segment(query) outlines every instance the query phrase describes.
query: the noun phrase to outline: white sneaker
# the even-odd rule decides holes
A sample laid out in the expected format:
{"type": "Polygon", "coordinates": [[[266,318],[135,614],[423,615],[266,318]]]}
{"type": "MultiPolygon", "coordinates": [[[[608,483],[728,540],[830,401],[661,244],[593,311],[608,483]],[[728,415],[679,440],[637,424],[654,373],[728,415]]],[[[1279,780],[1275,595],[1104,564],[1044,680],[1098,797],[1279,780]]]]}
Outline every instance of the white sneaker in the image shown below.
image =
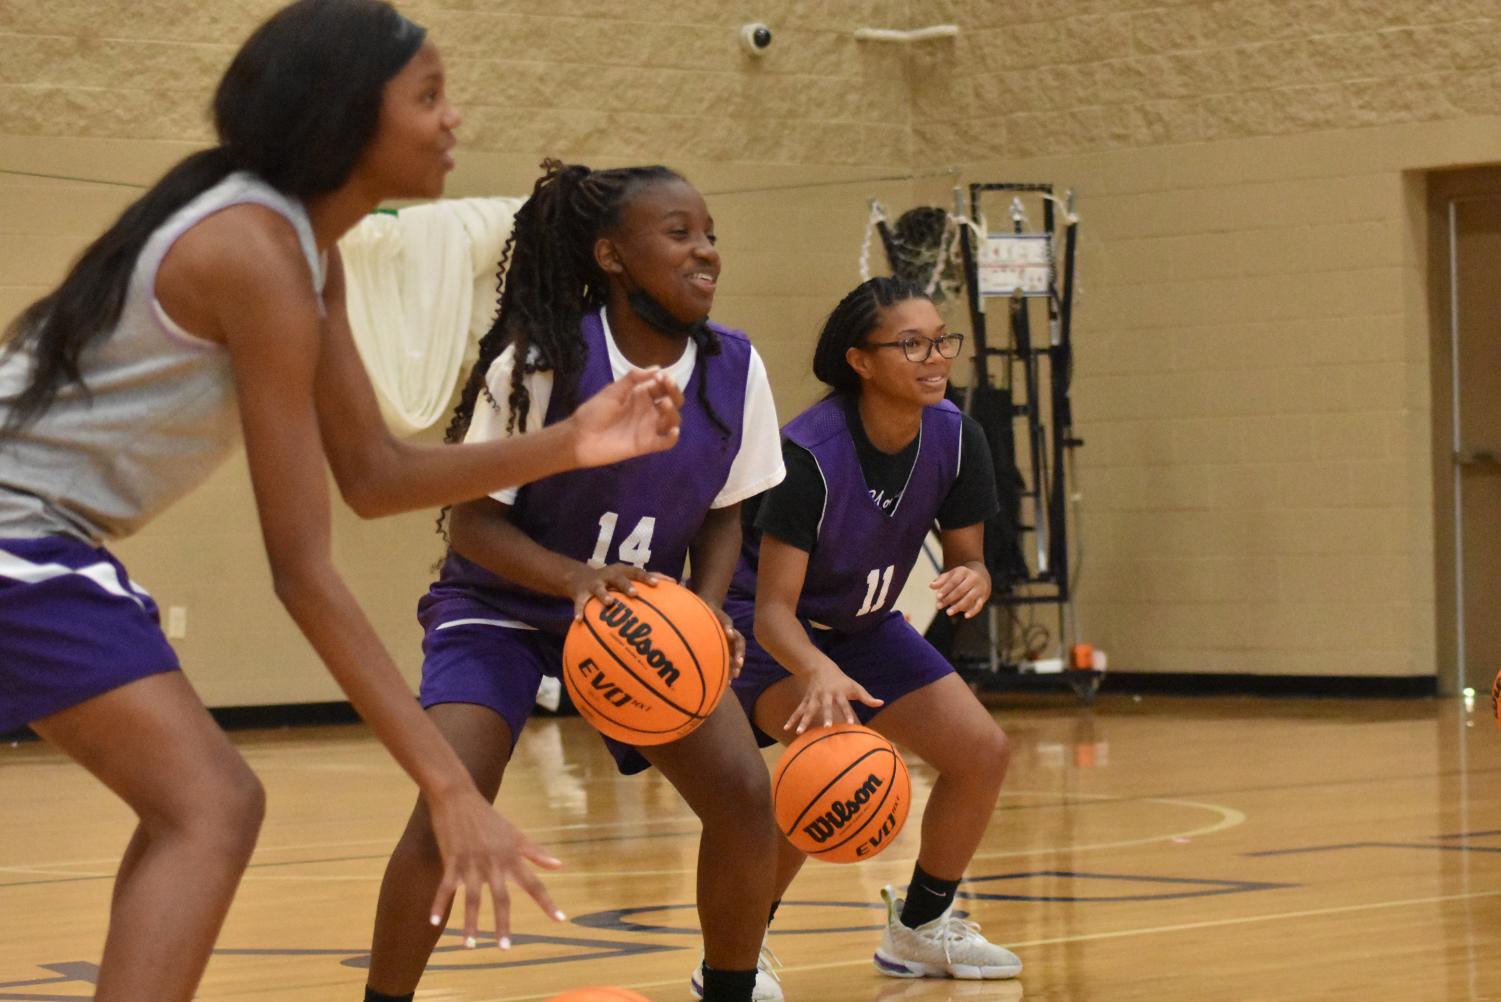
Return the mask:
{"type": "Polygon", "coordinates": [[[893,886],[887,885],[881,892],[888,918],[881,945],[874,955],[874,966],[884,975],[900,978],[945,977],[970,980],[1014,978],[1023,969],[1020,959],[1010,951],[987,941],[980,933],[978,924],[953,917],[953,903],[937,918],[915,929],[904,926],[899,917],[904,901],[896,897],[893,886]]]}
{"type": "MultiPolygon", "coordinates": [[[[758,959],[756,980],[752,995],[753,1002],[783,1002],[784,997],[780,984],[780,979],[775,969],[782,965],[764,938],[758,959]]],[[[703,959],[690,977],[690,990],[695,999],[703,999],[703,959]]]]}

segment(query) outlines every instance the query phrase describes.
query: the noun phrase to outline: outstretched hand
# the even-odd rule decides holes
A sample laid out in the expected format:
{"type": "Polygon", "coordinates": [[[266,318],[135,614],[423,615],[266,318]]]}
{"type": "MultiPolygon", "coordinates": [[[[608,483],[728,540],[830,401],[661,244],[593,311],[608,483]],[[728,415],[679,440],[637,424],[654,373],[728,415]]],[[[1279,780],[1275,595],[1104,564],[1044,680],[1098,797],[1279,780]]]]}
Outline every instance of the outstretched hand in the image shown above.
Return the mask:
{"type": "Polygon", "coordinates": [[[683,400],[681,389],[657,367],[634,370],[602,389],[578,407],[570,418],[577,461],[582,466],[604,465],[673,447],[678,438],[683,400]]]}
{"type": "Polygon", "coordinates": [[[802,700],[784,725],[785,730],[801,734],[810,727],[830,726],[836,723],[858,724],[859,720],[850,704],[853,699],[872,707],[881,707],[884,701],[874,697],[861,685],[842,671],[831,660],[798,676],[803,688],[802,700]]]}
{"type": "Polygon", "coordinates": [[[556,922],[567,918],[558,908],[543,884],[527,863],[554,870],[563,865],[493,809],[473,788],[439,800],[429,799],[428,808],[443,863],[443,876],[430,910],[432,924],[440,925],[461,888],[463,892],[465,945],[476,946],[484,887],[488,886],[492,896],[497,941],[502,950],[510,947],[510,899],[507,880],[515,882],[556,922]]]}

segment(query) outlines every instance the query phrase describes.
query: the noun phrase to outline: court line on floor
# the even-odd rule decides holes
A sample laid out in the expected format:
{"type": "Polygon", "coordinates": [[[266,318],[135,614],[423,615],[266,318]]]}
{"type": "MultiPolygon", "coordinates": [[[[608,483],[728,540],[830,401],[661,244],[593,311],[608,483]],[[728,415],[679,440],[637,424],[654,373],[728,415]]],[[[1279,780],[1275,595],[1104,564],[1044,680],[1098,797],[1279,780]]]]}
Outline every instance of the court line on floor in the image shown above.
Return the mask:
{"type": "MultiPolygon", "coordinates": [[[[1247,820],[1246,814],[1240,810],[1226,806],[1179,799],[1148,797],[1122,797],[1110,794],[1085,794],[1077,793],[1067,794],[1066,806],[1072,799],[1132,803],[1149,803],[1191,808],[1219,814],[1219,820],[1199,828],[1159,835],[1151,835],[1130,839],[1076,846],[1057,845],[1033,849],[975,853],[973,860],[988,860],[1046,855],[1061,852],[1076,852],[1123,848],[1179,839],[1192,839],[1217,833],[1242,824],[1247,820]]],[[[1006,791],[1012,796],[1042,796],[1042,794],[1025,791],[1006,791]]]]}
{"type": "MultiPolygon", "coordinates": [[[[1132,929],[1052,937],[1024,941],[1008,942],[1007,946],[1014,949],[1125,938],[1235,926],[1322,917],[1385,909],[1420,906],[1459,901],[1501,897],[1501,889],[1467,893],[1402,899],[1220,919],[1132,929]]],[[[867,956],[857,959],[798,965],[784,965],[779,970],[783,974],[868,966],[872,963],[867,956]]],[[[555,990],[537,994],[513,995],[479,998],[474,1002],[536,1002],[554,997],[555,990]]],[[[620,986],[639,991],[650,989],[680,987],[684,978],[637,983],[620,986]]]]}
{"type": "MultiPolygon", "coordinates": [[[[612,828],[645,827],[678,823],[692,819],[692,814],[685,811],[683,818],[652,820],[644,819],[616,821],[582,822],[548,826],[519,825],[530,837],[540,833],[564,833],[612,828]]],[[[398,830],[393,828],[393,835],[385,838],[344,839],[335,841],[302,843],[274,846],[256,846],[255,855],[300,852],[316,849],[338,849],[368,845],[395,847],[398,830]]],[[[51,867],[69,867],[110,866],[112,875],[121,858],[117,856],[0,865],[0,873],[14,872],[23,873],[45,872],[51,867]]],[[[81,874],[69,871],[58,871],[61,875],[76,876],[81,874]]]]}
{"type": "MultiPolygon", "coordinates": [[[[1247,819],[1245,814],[1233,808],[1189,801],[1160,798],[1126,798],[1105,794],[1094,795],[1073,793],[1061,805],[1066,806],[1076,800],[1090,800],[1164,804],[1197,809],[1219,814],[1219,820],[1199,828],[1138,838],[1077,846],[1061,845],[1032,849],[974,854],[975,861],[1040,856],[1068,852],[1072,853],[1129,847],[1184,838],[1191,839],[1219,832],[1243,823],[1247,819]]],[[[677,876],[696,873],[696,866],[668,869],[613,871],[590,870],[586,871],[551,871],[542,875],[549,884],[570,879],[584,879],[677,876]]],[[[247,881],[360,881],[369,879],[368,875],[315,876],[303,875],[278,875],[256,872],[253,865],[243,878],[247,881]]],[[[893,864],[911,863],[917,858],[915,853],[910,856],[894,856],[882,861],[893,864]]],[[[1049,795],[1030,791],[1014,791],[1011,795],[1032,797],[1049,795]]]]}
{"type": "MultiPolygon", "coordinates": [[[[1032,849],[977,853],[974,860],[992,860],[1116,849],[1186,838],[1198,838],[1234,827],[1246,821],[1246,814],[1233,808],[1178,799],[1075,793],[1061,795],[1036,791],[1005,791],[1005,797],[1057,797],[1056,807],[1068,807],[1082,801],[1161,804],[1219,813],[1220,820],[1200,828],[1108,842],[1079,845],[1056,845],[1032,849]]],[[[0,866],[0,872],[28,876],[48,876],[70,880],[113,878],[118,858],[97,859],[0,866]],[[73,866],[110,866],[106,873],[80,873],[56,868],[73,866]]],[[[244,876],[245,881],[325,882],[368,881],[370,875],[274,875],[256,871],[268,866],[315,865],[329,860],[296,860],[273,863],[252,863],[244,876]]],[[[613,871],[555,871],[544,875],[548,882],[582,878],[683,875],[696,872],[697,866],[668,869],[613,871]]],[[[256,855],[302,851],[315,848],[348,848],[361,845],[395,846],[391,839],[365,839],[256,849],[256,855]]],[[[560,833],[603,828],[651,827],[654,822],[634,820],[594,824],[581,823],[525,829],[529,835],[544,832],[560,833]]],[[[387,852],[366,857],[352,856],[341,857],[335,862],[350,862],[387,857],[387,852]]],[[[0,888],[34,885],[48,881],[23,881],[0,884],[0,888]]],[[[680,823],[692,815],[674,819],[662,819],[654,824],[680,823]]],[[[892,858],[892,862],[911,862],[916,856],[892,858]]]]}

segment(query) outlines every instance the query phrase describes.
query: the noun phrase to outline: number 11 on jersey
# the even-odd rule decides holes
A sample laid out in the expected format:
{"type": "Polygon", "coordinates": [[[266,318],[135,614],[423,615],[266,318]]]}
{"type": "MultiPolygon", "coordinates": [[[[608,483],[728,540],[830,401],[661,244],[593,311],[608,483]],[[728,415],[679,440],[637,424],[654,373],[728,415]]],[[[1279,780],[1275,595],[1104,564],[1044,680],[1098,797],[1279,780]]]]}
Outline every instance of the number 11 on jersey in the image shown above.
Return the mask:
{"type": "Polygon", "coordinates": [[[879,609],[883,606],[887,598],[894,570],[894,565],[888,565],[884,570],[874,569],[869,572],[867,578],[867,590],[862,607],[857,611],[856,616],[862,616],[879,609]]]}

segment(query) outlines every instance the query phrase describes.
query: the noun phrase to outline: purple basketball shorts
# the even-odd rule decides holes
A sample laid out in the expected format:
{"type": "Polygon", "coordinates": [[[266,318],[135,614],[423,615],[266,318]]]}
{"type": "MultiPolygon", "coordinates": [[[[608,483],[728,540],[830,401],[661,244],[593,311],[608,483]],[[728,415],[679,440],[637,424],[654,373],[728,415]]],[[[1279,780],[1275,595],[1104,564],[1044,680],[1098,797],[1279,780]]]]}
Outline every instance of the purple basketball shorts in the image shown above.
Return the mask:
{"type": "MultiPolygon", "coordinates": [[[[955,671],[952,665],[899,613],[894,610],[870,628],[853,635],[803,624],[812,643],[873,696],[884,701],[882,707],[871,707],[859,702],[850,703],[859,721],[864,724],[901,697],[926,686],[955,671]]],[[[754,602],[732,591],[724,606],[746,643],[745,663],[740,674],[731,685],[752,722],[759,744],[766,746],[777,742],[755,725],[754,707],[764,690],[791,675],[755,641],[753,630],[754,602]]]]}
{"type": "MultiPolygon", "coordinates": [[[[544,631],[507,626],[472,615],[473,605],[454,605],[463,611],[451,619],[434,607],[425,611],[424,658],[419,696],[423,708],[445,703],[470,703],[491,709],[506,721],[516,742],[533,710],[542,676],[560,676],[563,638],[544,631]]],[[[601,736],[623,774],[644,771],[650,765],[634,747],[601,736]]]]}
{"type": "Polygon", "coordinates": [[[160,629],[158,607],[146,592],[131,581],[123,565],[105,550],[67,536],[49,536],[23,539],[0,539],[0,733],[11,731],[149,675],[179,669],[178,659],[160,629]]]}

